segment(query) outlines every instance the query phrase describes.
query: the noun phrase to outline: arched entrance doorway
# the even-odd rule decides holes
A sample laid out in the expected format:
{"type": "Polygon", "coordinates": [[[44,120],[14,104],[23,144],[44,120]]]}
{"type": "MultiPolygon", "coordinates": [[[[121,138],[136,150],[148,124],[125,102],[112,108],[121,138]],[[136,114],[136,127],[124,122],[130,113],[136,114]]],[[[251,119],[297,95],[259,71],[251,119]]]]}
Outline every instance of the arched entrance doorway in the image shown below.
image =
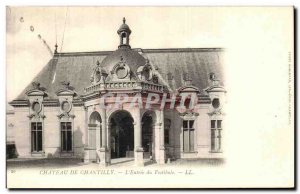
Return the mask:
{"type": "Polygon", "coordinates": [[[129,157],[134,157],[134,132],[133,119],[129,112],[122,110],[114,113],[113,114],[110,119],[111,127],[111,158],[117,158],[126,157],[131,158],[129,157]]]}
{"type": "Polygon", "coordinates": [[[146,111],[148,112],[145,112],[142,118],[142,145],[144,149],[144,158],[150,158],[154,157],[154,151],[155,153],[154,146],[154,136],[153,129],[155,121],[156,120],[155,113],[151,111],[146,111]]]}

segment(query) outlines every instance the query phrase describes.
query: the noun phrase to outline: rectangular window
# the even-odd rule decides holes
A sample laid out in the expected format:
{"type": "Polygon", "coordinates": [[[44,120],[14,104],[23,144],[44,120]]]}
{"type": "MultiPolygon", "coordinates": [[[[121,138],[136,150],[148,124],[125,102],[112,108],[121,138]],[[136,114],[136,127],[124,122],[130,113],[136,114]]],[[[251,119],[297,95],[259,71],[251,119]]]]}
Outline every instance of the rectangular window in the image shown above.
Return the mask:
{"type": "Polygon", "coordinates": [[[68,152],[72,151],[72,123],[70,122],[61,122],[61,150],[64,152],[68,152]]]}
{"type": "Polygon", "coordinates": [[[43,139],[42,135],[43,135],[42,127],[42,123],[40,122],[35,122],[31,123],[31,151],[34,152],[39,152],[43,151],[43,139]]]}
{"type": "Polygon", "coordinates": [[[171,129],[165,129],[164,134],[164,138],[165,144],[169,144],[169,130],[171,129]]]}
{"type": "Polygon", "coordinates": [[[194,120],[184,120],[183,123],[183,151],[186,152],[193,152],[195,151],[194,146],[194,120]]]}
{"type": "Polygon", "coordinates": [[[221,138],[222,124],[222,120],[211,120],[211,151],[216,152],[220,152],[221,150],[221,138]]]}

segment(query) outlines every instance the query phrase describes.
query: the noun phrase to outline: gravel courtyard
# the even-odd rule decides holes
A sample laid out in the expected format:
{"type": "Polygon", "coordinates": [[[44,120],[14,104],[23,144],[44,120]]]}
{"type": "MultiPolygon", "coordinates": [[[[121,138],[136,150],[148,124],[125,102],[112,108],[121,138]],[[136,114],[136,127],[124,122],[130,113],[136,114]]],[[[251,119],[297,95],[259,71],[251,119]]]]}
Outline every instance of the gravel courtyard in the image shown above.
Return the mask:
{"type": "MultiPolygon", "coordinates": [[[[82,167],[86,167],[97,168],[99,164],[95,163],[84,164],[82,159],[72,158],[38,158],[22,159],[17,158],[13,159],[8,159],[6,165],[7,169],[30,168],[57,168],[82,167]]],[[[224,159],[180,159],[167,163],[162,166],[187,166],[191,167],[202,166],[218,166],[224,163],[224,159]]],[[[112,159],[111,163],[110,168],[127,167],[134,166],[134,158],[119,158],[117,159],[112,159]]],[[[145,167],[154,167],[159,165],[152,161],[145,159],[145,167]]]]}

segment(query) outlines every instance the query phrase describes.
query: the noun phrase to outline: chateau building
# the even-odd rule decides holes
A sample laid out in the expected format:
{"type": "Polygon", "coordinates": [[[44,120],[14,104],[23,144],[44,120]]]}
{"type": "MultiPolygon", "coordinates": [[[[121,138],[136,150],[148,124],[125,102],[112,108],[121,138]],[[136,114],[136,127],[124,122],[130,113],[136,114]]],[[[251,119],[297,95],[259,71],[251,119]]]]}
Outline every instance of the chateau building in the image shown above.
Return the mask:
{"type": "Polygon", "coordinates": [[[133,157],[136,165],[144,165],[144,159],[149,158],[160,164],[180,158],[223,158],[223,146],[224,107],[226,91],[223,86],[223,79],[222,70],[224,51],[220,48],[191,48],[169,49],[133,49],[130,45],[130,39],[131,31],[124,18],[123,23],[117,31],[121,43],[116,51],[58,53],[56,49],[53,57],[32,82],[17,98],[9,103],[13,107],[8,116],[8,127],[10,138],[9,143],[14,142],[16,148],[17,156],[21,158],[40,157],[80,157],[86,162],[95,162],[105,166],[109,165],[114,158],[133,157]]]}

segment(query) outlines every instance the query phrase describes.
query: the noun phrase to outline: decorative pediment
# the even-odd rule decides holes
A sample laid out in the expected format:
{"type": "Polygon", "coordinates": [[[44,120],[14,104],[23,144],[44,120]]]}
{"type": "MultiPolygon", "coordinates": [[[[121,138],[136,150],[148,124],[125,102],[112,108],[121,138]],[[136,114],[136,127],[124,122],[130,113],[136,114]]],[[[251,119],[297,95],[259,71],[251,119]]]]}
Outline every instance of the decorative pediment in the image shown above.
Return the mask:
{"type": "Polygon", "coordinates": [[[62,90],[58,90],[56,93],[57,96],[75,96],[76,94],[77,93],[71,90],[67,90],[61,89],[62,90]]]}
{"type": "Polygon", "coordinates": [[[28,90],[26,93],[27,96],[42,96],[46,95],[46,93],[42,91],[38,90],[28,90]]]}
{"type": "Polygon", "coordinates": [[[61,85],[64,86],[59,90],[56,92],[57,97],[58,96],[76,96],[77,94],[74,90],[74,86],[73,88],[70,84],[70,82],[63,81],[62,83],[61,81],[61,85]]]}
{"type": "Polygon", "coordinates": [[[200,93],[199,89],[197,87],[193,86],[182,86],[184,87],[180,87],[178,90],[179,93],[200,93]]]}
{"type": "Polygon", "coordinates": [[[209,76],[211,82],[210,86],[203,90],[209,93],[210,92],[226,92],[226,91],[223,86],[221,86],[219,78],[218,80],[216,76],[214,73],[210,73],[209,76]]]}
{"type": "Polygon", "coordinates": [[[219,85],[220,86],[211,86],[203,90],[209,93],[210,92],[226,92],[225,88],[224,87],[219,85]]]}
{"type": "Polygon", "coordinates": [[[28,96],[45,96],[47,95],[46,92],[43,91],[47,90],[43,87],[41,87],[39,82],[32,82],[32,88],[27,91],[26,94],[28,96]]]}

